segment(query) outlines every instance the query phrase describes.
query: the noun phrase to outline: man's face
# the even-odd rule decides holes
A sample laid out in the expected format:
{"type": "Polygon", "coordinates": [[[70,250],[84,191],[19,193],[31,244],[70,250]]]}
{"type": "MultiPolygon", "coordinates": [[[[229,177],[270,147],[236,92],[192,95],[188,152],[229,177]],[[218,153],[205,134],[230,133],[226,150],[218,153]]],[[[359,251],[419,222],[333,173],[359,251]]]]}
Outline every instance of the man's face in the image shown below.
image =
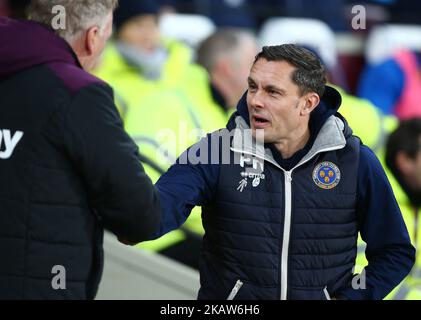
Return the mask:
{"type": "Polygon", "coordinates": [[[414,162],[414,178],[416,179],[416,183],[418,187],[418,191],[421,191],[421,151],[419,151],[416,158],[414,162]]]}
{"type": "MultiPolygon", "coordinates": [[[[421,150],[419,150],[414,159],[407,157],[408,165],[407,163],[408,170],[406,175],[409,180],[410,185],[414,188],[414,191],[421,192],[421,150]]],[[[421,136],[419,139],[420,143],[421,141],[421,136]]]]}
{"type": "Polygon", "coordinates": [[[157,18],[155,15],[142,15],[131,19],[124,24],[121,28],[118,33],[118,40],[126,44],[137,48],[143,51],[153,51],[159,46],[160,40],[160,33],[157,18]]]}
{"type": "Polygon", "coordinates": [[[254,134],[257,129],[264,130],[264,139],[266,143],[275,143],[293,136],[294,132],[298,128],[308,124],[308,118],[301,116],[301,111],[305,104],[305,99],[301,96],[299,88],[292,80],[291,76],[295,69],[295,67],[284,61],[268,61],[264,59],[259,59],[252,67],[248,81],[249,82],[247,100],[251,126],[254,134]]]}

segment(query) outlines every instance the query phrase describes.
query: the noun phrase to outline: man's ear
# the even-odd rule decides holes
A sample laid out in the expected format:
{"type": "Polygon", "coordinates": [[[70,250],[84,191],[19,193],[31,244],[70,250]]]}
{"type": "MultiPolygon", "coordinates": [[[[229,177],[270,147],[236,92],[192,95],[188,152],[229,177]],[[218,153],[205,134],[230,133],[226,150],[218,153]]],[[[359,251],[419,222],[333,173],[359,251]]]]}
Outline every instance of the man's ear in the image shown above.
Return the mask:
{"type": "Polygon", "coordinates": [[[301,115],[305,116],[308,115],[317,107],[320,102],[320,97],[315,93],[309,93],[303,97],[305,103],[301,110],[301,115]]]}
{"type": "Polygon", "coordinates": [[[89,28],[86,33],[85,44],[85,49],[88,57],[94,54],[96,45],[97,45],[97,39],[99,35],[100,30],[98,26],[94,26],[90,28],[89,28]]]}
{"type": "Polygon", "coordinates": [[[413,168],[413,160],[406,154],[402,151],[399,151],[396,156],[396,166],[399,171],[404,175],[402,176],[408,176],[412,174],[413,168]]]}

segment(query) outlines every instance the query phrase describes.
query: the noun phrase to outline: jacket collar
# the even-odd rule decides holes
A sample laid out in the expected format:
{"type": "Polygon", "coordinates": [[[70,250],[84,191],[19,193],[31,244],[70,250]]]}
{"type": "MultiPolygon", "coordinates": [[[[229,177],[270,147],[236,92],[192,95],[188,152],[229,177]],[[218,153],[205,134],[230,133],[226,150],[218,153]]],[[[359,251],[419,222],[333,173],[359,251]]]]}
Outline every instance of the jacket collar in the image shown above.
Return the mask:
{"type": "Polygon", "coordinates": [[[0,52],[0,81],[13,75],[23,70],[40,65],[55,63],[61,63],[73,65],[82,68],[76,55],[68,43],[45,26],[33,21],[16,20],[0,17],[0,52]]]}
{"type": "MultiPolygon", "coordinates": [[[[310,150],[292,170],[302,165],[310,160],[319,153],[330,151],[343,149],[346,145],[346,140],[344,133],[345,124],[341,119],[335,116],[331,116],[326,122],[320,131],[314,142],[313,146],[310,150]]],[[[265,147],[263,143],[259,142],[252,136],[250,127],[242,116],[237,116],[235,119],[236,126],[231,146],[231,151],[238,153],[250,155],[259,158],[272,164],[282,170],[284,170],[275,160],[271,150],[265,147]]]]}

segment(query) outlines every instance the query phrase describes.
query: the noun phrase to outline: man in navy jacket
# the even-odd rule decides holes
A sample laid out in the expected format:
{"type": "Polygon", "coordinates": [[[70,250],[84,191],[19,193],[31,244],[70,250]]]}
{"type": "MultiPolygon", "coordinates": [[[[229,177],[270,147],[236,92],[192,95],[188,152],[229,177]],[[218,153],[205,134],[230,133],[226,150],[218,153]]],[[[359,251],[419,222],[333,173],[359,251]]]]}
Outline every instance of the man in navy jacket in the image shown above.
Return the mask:
{"type": "Polygon", "coordinates": [[[163,207],[161,226],[155,238],[182,225],[194,206],[203,206],[202,216],[205,233],[200,265],[201,287],[198,299],[382,299],[405,278],[414,264],[415,250],[412,246],[402,216],[382,167],[375,155],[354,136],[345,119],[337,112],[341,101],[339,93],[326,85],[325,71],[318,59],[306,49],[293,45],[265,47],[258,55],[249,75],[249,89],[238,105],[238,110],[229,121],[227,129],[211,134],[185,152],[157,183],[163,207]],[[357,278],[353,275],[359,231],[367,245],[366,254],[369,264],[357,278]]]}
{"type": "Polygon", "coordinates": [[[103,227],[107,228],[126,241],[139,242],[149,237],[159,224],[160,208],[158,193],[143,169],[136,145],[125,132],[113,100],[112,88],[85,71],[95,64],[112,30],[112,12],[117,0],[88,1],[84,0],[62,0],[60,8],[66,12],[65,28],[54,30],[54,1],[33,0],[31,16],[34,21],[17,21],[0,17],[0,176],[2,180],[0,187],[0,299],[94,299],[101,278],[103,257],[102,249],[103,227]]]}

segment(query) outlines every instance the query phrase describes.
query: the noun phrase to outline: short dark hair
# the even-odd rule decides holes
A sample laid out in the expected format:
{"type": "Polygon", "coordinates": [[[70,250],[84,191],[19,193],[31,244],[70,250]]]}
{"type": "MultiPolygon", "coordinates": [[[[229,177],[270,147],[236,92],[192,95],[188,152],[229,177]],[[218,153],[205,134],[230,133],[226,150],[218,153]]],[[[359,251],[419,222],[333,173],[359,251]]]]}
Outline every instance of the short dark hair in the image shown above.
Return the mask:
{"type": "Polygon", "coordinates": [[[397,179],[400,180],[401,174],[396,165],[396,158],[399,152],[402,152],[412,159],[415,159],[419,150],[421,149],[420,139],[421,135],[421,118],[413,118],[415,119],[405,120],[401,122],[396,130],[389,136],[386,147],[386,164],[392,172],[397,179]]]}
{"type": "Polygon", "coordinates": [[[321,97],[323,96],[327,80],[327,76],[325,68],[319,58],[309,50],[294,44],[282,44],[284,45],[268,46],[263,47],[261,52],[255,58],[255,63],[260,59],[264,59],[268,61],[285,61],[297,68],[292,75],[292,80],[300,89],[302,95],[311,92],[315,92],[321,97]]]}

